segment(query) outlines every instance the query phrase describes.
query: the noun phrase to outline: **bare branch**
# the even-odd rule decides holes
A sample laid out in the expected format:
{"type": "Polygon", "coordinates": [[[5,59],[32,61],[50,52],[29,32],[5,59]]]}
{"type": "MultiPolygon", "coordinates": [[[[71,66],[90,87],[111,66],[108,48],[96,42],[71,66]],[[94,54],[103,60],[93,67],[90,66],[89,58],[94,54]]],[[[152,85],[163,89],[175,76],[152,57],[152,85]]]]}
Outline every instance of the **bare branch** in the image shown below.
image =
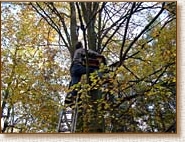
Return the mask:
{"type": "Polygon", "coordinates": [[[124,53],[120,60],[120,64],[118,65],[121,65],[124,61],[128,52],[129,52],[133,45],[140,37],[147,29],[148,31],[148,29],[154,22],[161,14],[164,10],[165,3],[165,1],[162,5],[161,9],[156,15],[145,27],[140,33],[141,34],[137,34],[139,35],[134,38],[134,39],[127,48],[124,53]]]}

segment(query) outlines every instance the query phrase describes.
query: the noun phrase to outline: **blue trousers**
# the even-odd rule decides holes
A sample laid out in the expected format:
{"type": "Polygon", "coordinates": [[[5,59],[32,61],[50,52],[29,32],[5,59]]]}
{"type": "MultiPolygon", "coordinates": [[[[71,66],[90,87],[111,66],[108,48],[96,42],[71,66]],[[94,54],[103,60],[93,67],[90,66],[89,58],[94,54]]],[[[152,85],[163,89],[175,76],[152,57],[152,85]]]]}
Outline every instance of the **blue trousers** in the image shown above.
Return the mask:
{"type": "MultiPolygon", "coordinates": [[[[73,64],[71,68],[71,82],[70,86],[74,86],[73,85],[78,83],[79,81],[80,83],[81,77],[84,73],[85,75],[86,73],[86,67],[79,64],[73,64]]],[[[96,67],[89,67],[89,73],[91,73],[99,69],[96,67]]],[[[77,95],[77,91],[72,91],[74,92],[71,92],[73,96],[77,95]]]]}

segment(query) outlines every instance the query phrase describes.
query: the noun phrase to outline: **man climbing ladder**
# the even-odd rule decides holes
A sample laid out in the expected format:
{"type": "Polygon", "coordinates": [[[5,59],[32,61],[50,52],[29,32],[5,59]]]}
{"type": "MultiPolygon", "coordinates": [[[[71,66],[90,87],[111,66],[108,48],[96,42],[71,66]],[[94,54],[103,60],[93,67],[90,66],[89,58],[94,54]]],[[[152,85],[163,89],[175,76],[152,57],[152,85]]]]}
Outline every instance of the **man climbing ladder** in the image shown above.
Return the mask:
{"type": "MultiPolygon", "coordinates": [[[[79,95],[77,95],[77,91],[73,90],[73,91],[67,94],[65,101],[65,105],[68,106],[72,107],[72,104],[74,109],[69,111],[65,108],[61,111],[59,120],[58,125],[57,131],[60,132],[70,131],[71,132],[75,132],[78,114],[78,107],[79,95]]],[[[74,55],[72,63],[70,70],[71,78],[71,82],[69,87],[70,87],[80,82],[81,78],[82,75],[87,73],[87,70],[86,53],[81,42],[78,42],[76,45],[76,49],[74,55]]],[[[88,68],[88,72],[91,73],[98,70],[100,65],[100,62],[102,62],[105,64],[106,64],[104,56],[92,50],[88,50],[88,62],[89,60],[88,68]],[[97,58],[101,59],[101,61],[97,59],[97,58]]]]}
{"type": "MultiPolygon", "coordinates": [[[[70,87],[80,82],[81,78],[82,75],[87,73],[86,62],[86,57],[85,50],[81,42],[78,42],[76,45],[76,49],[74,55],[71,67],[70,69],[71,79],[70,87]]],[[[90,63],[88,68],[88,72],[91,73],[99,69],[99,62],[96,58],[96,57],[100,57],[105,58],[102,55],[94,51],[89,49],[88,51],[89,63],[90,63]]],[[[77,95],[77,91],[73,90],[73,91],[67,94],[65,103],[70,103],[72,101],[72,97],[75,97],[77,95]]]]}

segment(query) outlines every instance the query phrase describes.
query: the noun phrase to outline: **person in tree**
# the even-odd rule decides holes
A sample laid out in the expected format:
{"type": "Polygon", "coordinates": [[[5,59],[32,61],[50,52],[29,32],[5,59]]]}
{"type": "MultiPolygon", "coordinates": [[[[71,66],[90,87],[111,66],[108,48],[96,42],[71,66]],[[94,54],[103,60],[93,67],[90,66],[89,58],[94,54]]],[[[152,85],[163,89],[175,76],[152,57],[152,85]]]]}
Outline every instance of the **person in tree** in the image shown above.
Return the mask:
{"type": "MultiPolygon", "coordinates": [[[[72,62],[71,69],[70,67],[71,81],[69,87],[73,86],[73,85],[78,83],[78,81],[79,83],[83,74],[86,74],[86,65],[84,64],[85,60],[85,48],[84,50],[83,46],[81,42],[77,42],[76,46],[74,47],[76,48],[74,54],[74,56],[72,62]]],[[[104,60],[105,63],[105,59],[104,56],[103,56],[97,52],[94,51],[90,49],[88,51],[88,55],[91,60],[93,60],[92,57],[95,58],[98,56],[98,57],[102,57],[104,60]]],[[[75,91],[73,91],[69,93],[68,93],[67,97],[66,102],[70,101],[70,100],[72,96],[76,96],[77,95],[77,91],[73,90],[75,91]]],[[[98,64],[97,66],[93,66],[89,65],[88,69],[89,73],[91,73],[99,69],[99,68],[98,64]]],[[[94,62],[98,61],[94,59],[94,62]]]]}

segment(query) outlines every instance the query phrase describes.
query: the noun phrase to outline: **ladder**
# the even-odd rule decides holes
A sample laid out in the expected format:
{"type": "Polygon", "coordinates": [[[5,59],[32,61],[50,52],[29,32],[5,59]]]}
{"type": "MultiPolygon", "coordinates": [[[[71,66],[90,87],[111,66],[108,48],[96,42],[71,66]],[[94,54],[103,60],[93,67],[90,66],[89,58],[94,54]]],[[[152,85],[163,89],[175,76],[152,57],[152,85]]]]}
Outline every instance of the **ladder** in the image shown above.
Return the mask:
{"type": "Polygon", "coordinates": [[[78,115],[78,94],[75,101],[74,109],[73,109],[69,107],[64,107],[61,111],[59,117],[58,125],[57,128],[57,132],[64,133],[74,133],[76,131],[76,127],[78,115]]]}

